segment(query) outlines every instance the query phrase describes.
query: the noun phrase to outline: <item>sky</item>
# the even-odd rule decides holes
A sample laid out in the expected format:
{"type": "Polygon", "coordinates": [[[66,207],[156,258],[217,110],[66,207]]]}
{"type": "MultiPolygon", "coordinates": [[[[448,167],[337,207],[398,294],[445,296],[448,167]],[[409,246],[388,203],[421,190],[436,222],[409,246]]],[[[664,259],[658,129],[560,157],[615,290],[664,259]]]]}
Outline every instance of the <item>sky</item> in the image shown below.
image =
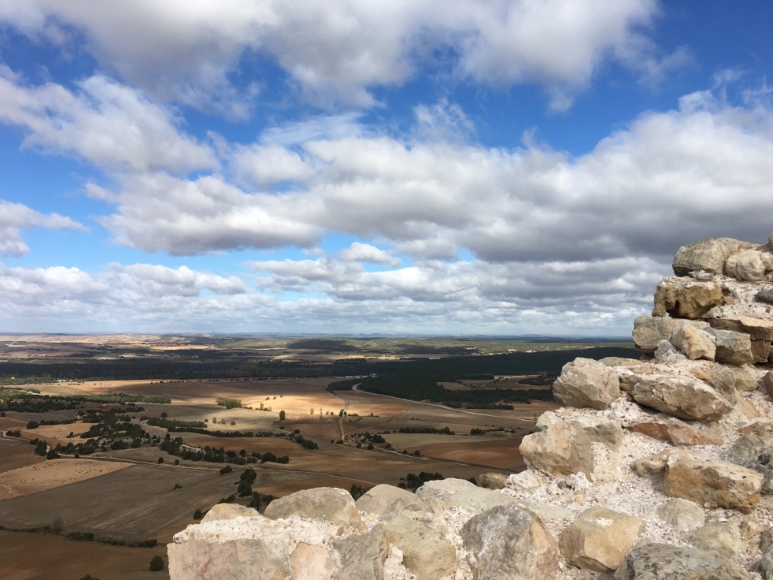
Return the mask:
{"type": "Polygon", "coordinates": [[[773,3],[768,1],[656,0],[186,0],[107,2],[97,0],[0,0],[0,329],[4,332],[214,332],[218,333],[626,336],[635,317],[651,311],[653,291],[680,245],[725,235],[763,244],[773,229],[773,70],[773,3]]]}

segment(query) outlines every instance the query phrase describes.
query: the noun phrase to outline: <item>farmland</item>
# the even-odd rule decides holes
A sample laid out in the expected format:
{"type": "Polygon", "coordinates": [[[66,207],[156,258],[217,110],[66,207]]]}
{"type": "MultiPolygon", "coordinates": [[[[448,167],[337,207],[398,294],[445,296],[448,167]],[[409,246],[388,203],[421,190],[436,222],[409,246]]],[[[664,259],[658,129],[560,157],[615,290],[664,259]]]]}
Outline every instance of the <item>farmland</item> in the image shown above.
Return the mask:
{"type": "Polygon", "coordinates": [[[84,576],[147,578],[147,562],[179,531],[220,500],[264,507],[268,499],[319,485],[364,490],[378,483],[409,486],[421,472],[469,479],[491,470],[507,474],[524,468],[517,446],[543,411],[556,408],[548,387],[564,363],[577,356],[632,356],[625,344],[523,341],[473,341],[398,339],[248,339],[236,337],[15,337],[0,344],[0,479],[0,526],[4,527],[1,558],[10,553],[12,579],[44,578],[40,562],[61,558],[61,578],[78,580],[84,576]],[[45,552],[40,560],[26,558],[7,548],[35,543],[45,552]],[[247,468],[255,472],[249,490],[238,484],[247,468]]]}

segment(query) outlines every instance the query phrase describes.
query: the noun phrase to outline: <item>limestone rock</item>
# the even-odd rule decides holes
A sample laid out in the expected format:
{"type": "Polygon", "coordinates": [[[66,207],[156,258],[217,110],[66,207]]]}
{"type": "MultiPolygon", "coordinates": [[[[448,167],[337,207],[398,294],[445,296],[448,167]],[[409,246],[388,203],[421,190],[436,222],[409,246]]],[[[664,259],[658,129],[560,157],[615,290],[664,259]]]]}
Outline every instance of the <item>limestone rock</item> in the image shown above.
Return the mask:
{"type": "Polygon", "coordinates": [[[557,546],[548,530],[539,518],[513,505],[495,507],[471,518],[463,527],[460,534],[465,548],[470,555],[468,559],[474,580],[532,580],[536,578],[547,580],[556,580],[559,564],[557,546]]]}
{"type": "MultiPolygon", "coordinates": [[[[451,478],[427,482],[416,491],[417,496],[430,502],[437,501],[444,505],[452,507],[471,509],[475,511],[484,511],[500,505],[516,505],[536,514],[544,520],[552,520],[565,519],[571,515],[570,511],[561,507],[518,499],[510,495],[496,491],[479,487],[466,480],[451,478]]],[[[508,479],[508,487],[522,487],[523,479],[522,474],[534,476],[526,479],[535,479],[533,489],[542,484],[542,475],[531,471],[527,471],[520,474],[511,475],[508,479]]]]}
{"type": "Polygon", "coordinates": [[[662,279],[656,289],[654,297],[654,308],[651,316],[662,317],[668,314],[675,318],[681,318],[696,319],[701,317],[714,307],[725,303],[720,285],[713,282],[693,280],[689,278],[669,277],[662,279]]]}
{"type": "Polygon", "coordinates": [[[731,522],[710,522],[694,532],[688,537],[688,541],[695,547],[704,550],[715,550],[723,556],[727,558],[732,558],[741,552],[743,548],[740,531],[737,525],[731,522]]]}
{"type": "Polygon", "coordinates": [[[648,364],[638,359],[615,357],[606,357],[599,360],[604,365],[612,367],[619,367],[634,370],[639,370],[648,364]]]}
{"type": "Polygon", "coordinates": [[[590,439],[579,422],[562,422],[553,424],[545,430],[524,437],[519,448],[521,454],[528,462],[547,474],[554,475],[568,475],[572,473],[584,472],[589,478],[592,472],[594,463],[594,457],[590,439]]]}
{"type": "Polygon", "coordinates": [[[218,520],[227,520],[239,517],[254,517],[259,515],[258,511],[252,508],[245,507],[238,504],[226,503],[214,505],[201,520],[201,523],[205,523],[209,521],[218,520]]]}
{"type": "Polygon", "coordinates": [[[713,336],[716,348],[715,359],[719,362],[735,365],[739,365],[750,364],[753,360],[751,337],[745,333],[728,330],[719,330],[710,328],[705,331],[713,336]]]}
{"type": "Polygon", "coordinates": [[[744,281],[757,281],[761,280],[765,277],[767,260],[763,261],[763,256],[762,252],[752,249],[748,249],[736,253],[728,257],[725,264],[725,273],[729,276],[744,281]]]}
{"type": "Polygon", "coordinates": [[[704,331],[688,325],[682,325],[674,330],[669,340],[679,351],[686,355],[690,360],[696,360],[701,358],[713,361],[716,353],[716,347],[712,336],[704,331]]]}
{"type": "Polygon", "coordinates": [[[367,513],[378,515],[382,521],[390,521],[404,511],[425,512],[433,512],[433,506],[426,500],[409,491],[391,485],[381,484],[369,490],[358,499],[355,504],[358,510],[367,513]]]}
{"type": "Polygon", "coordinates": [[[629,425],[628,429],[632,432],[640,433],[651,438],[665,441],[669,441],[668,427],[665,421],[651,420],[646,421],[638,421],[629,425]]]}
{"type": "Polygon", "coordinates": [[[738,367],[733,370],[733,374],[735,386],[738,391],[749,392],[755,391],[759,388],[759,384],[756,378],[744,367],[738,367]]]}
{"type": "Polygon", "coordinates": [[[714,274],[723,274],[726,260],[734,253],[740,250],[752,248],[753,244],[729,238],[712,238],[684,246],[679,249],[673,261],[672,267],[674,272],[677,276],[686,276],[693,271],[702,270],[714,274]]]}
{"type": "Polygon", "coordinates": [[[678,497],[691,500],[705,507],[725,507],[737,509],[745,513],[751,512],[759,502],[763,478],[762,474],[733,463],[716,461],[701,461],[685,451],[673,451],[668,458],[664,480],[664,492],[671,497],[678,497]]]}
{"type": "Polygon", "coordinates": [[[756,294],[755,299],[758,301],[763,302],[769,304],[773,304],[773,286],[767,286],[761,290],[756,294]]]}
{"type": "Polygon", "coordinates": [[[610,449],[615,450],[619,449],[622,444],[624,435],[622,426],[619,420],[603,420],[591,425],[584,425],[583,429],[591,441],[606,444],[610,449]]]}
{"type": "MultiPolygon", "coordinates": [[[[292,576],[293,580],[332,580],[331,570],[329,569],[331,552],[329,549],[323,546],[300,542],[292,553],[290,559],[290,566],[292,570],[292,576]]],[[[252,574],[246,571],[247,575],[240,577],[249,577],[258,571],[252,571],[252,574]]],[[[232,576],[238,578],[241,576],[232,576]]]]}
{"type": "Polygon", "coordinates": [[[632,336],[637,350],[650,354],[654,353],[658,346],[659,341],[664,340],[668,340],[676,328],[683,325],[688,325],[693,326],[699,329],[707,328],[709,323],[699,320],[683,320],[664,317],[658,317],[640,316],[635,319],[632,336]]]}
{"type": "Polygon", "coordinates": [[[640,519],[616,512],[597,505],[585,511],[564,531],[559,545],[561,552],[569,563],[580,568],[606,572],[617,569],[643,530],[644,525],[640,519]]]}
{"type": "Polygon", "coordinates": [[[763,555],[759,563],[758,568],[762,575],[765,580],[769,580],[773,579],[773,550],[768,549],[763,555]]]}
{"type": "Polygon", "coordinates": [[[596,409],[605,409],[609,407],[610,403],[621,395],[617,373],[602,363],[592,359],[578,358],[563,367],[562,372],[553,385],[553,393],[555,398],[565,405],[575,407],[588,407],[596,409]]]}
{"type": "Polygon", "coordinates": [[[751,349],[754,363],[759,363],[766,362],[771,350],[771,343],[773,340],[773,320],[765,320],[748,316],[733,316],[725,318],[713,318],[709,320],[712,327],[719,330],[727,330],[749,334],[751,339],[751,349]]]}
{"type": "Polygon", "coordinates": [[[535,469],[528,469],[518,473],[512,474],[507,478],[506,485],[508,488],[527,491],[533,491],[549,481],[550,477],[535,469]]]}
{"type": "Polygon", "coordinates": [[[419,578],[430,580],[438,580],[452,574],[457,567],[456,551],[448,536],[448,531],[438,517],[426,512],[416,512],[406,511],[398,515],[392,520],[385,524],[388,542],[401,550],[403,554],[403,563],[408,570],[419,578]]]}
{"type": "Polygon", "coordinates": [[[357,531],[365,532],[365,524],[359,514],[353,498],[347,491],[336,488],[326,488],[322,487],[300,491],[273,501],[268,505],[264,513],[267,518],[272,519],[288,518],[293,515],[314,520],[322,521],[343,526],[350,526],[357,531]]]}
{"type": "Polygon", "coordinates": [[[773,545],[773,527],[769,527],[760,534],[759,548],[762,553],[767,552],[773,545]]]}
{"type": "Polygon", "coordinates": [[[763,383],[769,395],[773,396],[773,371],[770,371],[764,375],[763,379],[763,383]]]}
{"type": "Polygon", "coordinates": [[[705,524],[705,513],[703,509],[694,502],[679,498],[673,498],[657,506],[652,510],[654,515],[672,527],[680,531],[689,531],[699,528],[705,524]]]}
{"type": "Polygon", "coordinates": [[[742,413],[746,418],[752,420],[760,418],[760,413],[752,403],[744,397],[737,398],[736,409],[742,413]]]}
{"type": "Polygon", "coordinates": [[[629,425],[629,430],[635,432],[641,433],[652,438],[671,442],[675,446],[716,445],[722,445],[723,441],[722,437],[703,429],[697,429],[692,427],[677,419],[672,418],[666,421],[655,419],[648,421],[637,422],[629,425]]]}
{"type": "Polygon", "coordinates": [[[679,547],[667,544],[649,543],[635,547],[627,556],[615,574],[616,580],[752,580],[753,576],[718,554],[688,547],[679,547]]]}
{"type": "Polygon", "coordinates": [[[201,541],[191,541],[184,544],[168,544],[169,571],[170,577],[176,580],[221,580],[225,578],[254,578],[258,580],[285,580],[291,575],[290,556],[283,542],[272,542],[266,539],[251,539],[245,538],[220,543],[201,541]],[[255,575],[253,571],[260,571],[259,575],[255,575]]]}
{"type": "Polygon", "coordinates": [[[506,487],[507,476],[499,473],[490,472],[479,475],[478,481],[481,487],[494,490],[498,489],[502,489],[506,487]]]}
{"type": "Polygon", "coordinates": [[[455,478],[447,478],[443,480],[429,481],[416,490],[416,495],[424,501],[434,499],[454,507],[462,507],[480,512],[497,506],[515,502],[516,498],[503,493],[479,487],[469,481],[455,478]]]}
{"type": "MultiPolygon", "coordinates": [[[[388,555],[387,542],[387,534],[383,525],[377,525],[370,532],[358,535],[354,534],[336,541],[334,545],[335,551],[334,566],[328,564],[328,568],[333,568],[334,572],[332,576],[334,580],[360,579],[365,580],[384,580],[384,563],[388,555]]],[[[319,573],[313,568],[306,568],[313,573],[319,573]]],[[[315,578],[318,576],[310,576],[308,578],[315,578]]]]}
{"type": "Polygon", "coordinates": [[[653,375],[648,377],[644,377],[633,387],[632,394],[634,400],[640,404],[682,419],[702,421],[712,421],[720,418],[732,409],[732,404],[714,389],[702,381],[690,377],[666,375],[653,375]]]}
{"type": "Polygon", "coordinates": [[[653,355],[653,362],[657,364],[672,365],[688,359],[684,354],[683,354],[668,340],[662,340],[658,342],[658,346],[653,355]]]}
{"type": "Polygon", "coordinates": [[[696,377],[706,382],[729,401],[731,404],[735,404],[737,400],[736,387],[736,376],[733,370],[727,366],[715,364],[708,373],[704,373],[697,371],[693,373],[696,377]]]}
{"type": "Polygon", "coordinates": [[[631,464],[631,467],[640,477],[656,475],[665,471],[669,456],[672,450],[671,449],[667,449],[659,453],[651,455],[637,460],[631,464]]]}
{"type": "Polygon", "coordinates": [[[696,429],[678,420],[673,419],[668,421],[667,426],[667,433],[670,441],[677,447],[703,445],[721,446],[724,442],[721,436],[703,429],[696,429]]]}
{"type": "Polygon", "coordinates": [[[734,463],[755,471],[765,476],[761,492],[765,494],[773,494],[773,441],[770,436],[762,436],[752,434],[738,437],[728,452],[728,459],[734,463]]]}

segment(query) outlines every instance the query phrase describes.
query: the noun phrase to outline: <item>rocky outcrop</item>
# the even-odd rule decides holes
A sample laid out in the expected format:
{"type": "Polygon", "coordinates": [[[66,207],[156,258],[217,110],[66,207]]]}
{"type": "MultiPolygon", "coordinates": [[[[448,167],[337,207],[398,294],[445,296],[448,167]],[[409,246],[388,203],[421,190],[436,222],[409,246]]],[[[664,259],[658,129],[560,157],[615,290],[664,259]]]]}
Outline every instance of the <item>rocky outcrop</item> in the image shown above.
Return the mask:
{"type": "Polygon", "coordinates": [[[568,562],[576,567],[605,572],[613,571],[617,569],[638,538],[645,524],[639,519],[598,506],[589,509],[581,514],[564,532],[560,541],[560,550],[568,562]]]}
{"type": "Polygon", "coordinates": [[[631,394],[637,403],[649,407],[678,418],[690,420],[705,421],[713,421],[719,419],[733,408],[732,404],[706,383],[692,377],[667,375],[655,375],[641,378],[634,387],[631,394]]]}
{"type": "Polygon", "coordinates": [[[478,482],[481,487],[494,490],[497,489],[504,489],[506,486],[507,476],[499,473],[490,472],[482,474],[478,477],[478,482]]]}
{"type": "Polygon", "coordinates": [[[773,342],[773,320],[741,315],[743,316],[732,316],[712,318],[709,321],[712,327],[719,330],[726,330],[749,335],[751,343],[752,358],[754,363],[766,363],[771,351],[771,342],[773,342]]]}
{"type": "Polygon", "coordinates": [[[681,247],[674,258],[672,266],[674,273],[678,276],[689,276],[691,272],[702,271],[712,274],[723,274],[725,270],[725,263],[730,256],[740,250],[752,248],[753,244],[729,238],[712,238],[681,247]]]}
{"type": "Polygon", "coordinates": [[[715,360],[728,364],[737,365],[751,364],[754,360],[750,335],[745,333],[728,330],[719,330],[714,328],[710,328],[705,331],[714,338],[715,350],[715,360]]]}
{"type": "Polygon", "coordinates": [[[674,329],[669,342],[688,358],[694,360],[703,358],[711,361],[715,360],[716,351],[715,338],[706,332],[689,325],[683,325],[674,329]]]}
{"type": "Polygon", "coordinates": [[[710,522],[695,531],[688,536],[688,540],[691,545],[702,550],[710,550],[715,551],[727,558],[732,558],[739,554],[743,549],[741,534],[738,525],[727,521],[725,522],[710,522]]]}
{"type": "Polygon", "coordinates": [[[688,547],[679,547],[671,545],[653,543],[633,548],[615,574],[615,580],[674,580],[678,579],[691,580],[752,580],[753,576],[735,564],[715,552],[710,552],[688,547]]]}
{"type": "Polygon", "coordinates": [[[703,509],[694,502],[679,498],[673,498],[652,509],[650,513],[670,526],[679,531],[689,531],[702,527],[705,522],[705,513],[703,509]]]}
{"type": "Polygon", "coordinates": [[[667,495],[692,500],[707,508],[728,507],[747,513],[752,512],[759,502],[763,479],[762,475],[754,471],[732,463],[716,461],[704,461],[697,459],[692,453],[681,451],[674,451],[670,455],[666,464],[666,471],[664,481],[664,490],[667,495]]]}
{"type": "Polygon", "coordinates": [[[615,371],[602,363],[591,359],[579,358],[563,366],[562,373],[553,384],[553,393],[556,400],[568,406],[584,408],[605,409],[617,398],[621,395],[618,376],[615,371]]]}
{"type": "Polygon", "coordinates": [[[698,319],[715,307],[724,303],[724,297],[720,285],[713,282],[700,281],[689,278],[669,277],[662,280],[658,285],[655,292],[654,301],[653,317],[662,317],[668,314],[675,318],[698,319]]]}
{"type": "Polygon", "coordinates": [[[341,526],[347,526],[359,531],[364,531],[365,525],[358,511],[352,496],[346,491],[334,488],[316,488],[297,492],[273,501],[269,504],[264,513],[267,518],[275,520],[292,516],[297,516],[341,526]]]}
{"type": "Polygon", "coordinates": [[[468,561],[474,580],[500,579],[505,580],[531,580],[535,578],[542,578],[546,580],[556,580],[559,566],[558,549],[550,532],[542,521],[534,515],[513,505],[495,507],[471,518],[463,527],[460,534],[466,551],[470,554],[468,561]]]}
{"type": "Polygon", "coordinates": [[[691,321],[662,317],[639,316],[635,319],[632,337],[637,349],[647,354],[653,354],[658,347],[659,342],[663,340],[668,340],[676,329],[684,325],[689,325],[699,329],[704,329],[710,326],[708,322],[700,320],[691,321]]]}
{"type": "Polygon", "coordinates": [[[524,437],[519,448],[520,453],[529,463],[545,473],[552,475],[568,475],[574,473],[583,472],[589,477],[593,470],[594,457],[590,439],[583,429],[581,424],[574,422],[556,422],[545,430],[524,437]]]}
{"type": "Polygon", "coordinates": [[[773,437],[750,434],[739,437],[733,444],[728,453],[728,459],[737,464],[753,470],[763,475],[764,481],[762,488],[762,493],[769,494],[773,493],[773,451],[773,437]]]}

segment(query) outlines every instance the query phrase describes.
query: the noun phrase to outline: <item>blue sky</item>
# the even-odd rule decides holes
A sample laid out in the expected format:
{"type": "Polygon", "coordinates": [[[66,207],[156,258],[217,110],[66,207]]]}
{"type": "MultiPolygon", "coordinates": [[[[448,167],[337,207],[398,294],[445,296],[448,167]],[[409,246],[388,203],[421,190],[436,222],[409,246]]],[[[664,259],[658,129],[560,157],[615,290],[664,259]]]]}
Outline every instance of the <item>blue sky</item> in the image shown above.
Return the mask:
{"type": "Polygon", "coordinates": [[[652,292],[679,245],[707,237],[730,236],[763,243],[772,229],[773,105],[771,101],[773,5],[768,2],[618,0],[352,1],[232,1],[103,3],[92,0],[6,0],[0,3],[0,240],[0,329],[10,332],[219,332],[626,335],[635,316],[649,311],[652,292]]]}

